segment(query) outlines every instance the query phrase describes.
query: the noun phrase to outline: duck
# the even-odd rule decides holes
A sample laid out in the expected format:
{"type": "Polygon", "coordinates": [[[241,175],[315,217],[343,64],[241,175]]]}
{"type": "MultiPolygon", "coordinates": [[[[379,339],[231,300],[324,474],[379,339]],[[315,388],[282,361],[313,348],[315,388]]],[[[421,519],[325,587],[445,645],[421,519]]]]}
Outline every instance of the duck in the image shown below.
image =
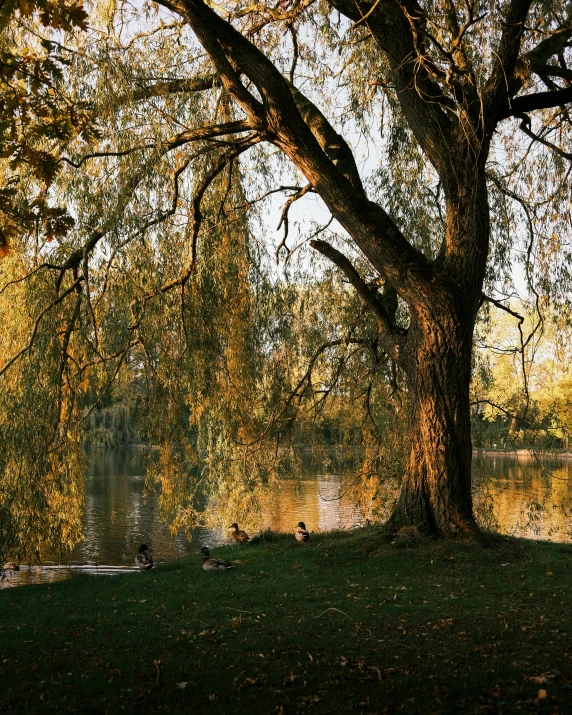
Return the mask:
{"type": "Polygon", "coordinates": [[[234,565],[230,562],[223,560],[215,558],[210,558],[210,555],[208,547],[204,546],[201,548],[201,552],[204,556],[202,564],[202,568],[205,570],[218,570],[223,571],[228,570],[234,568],[234,565]]]}
{"type": "Polygon", "coordinates": [[[138,549],[138,553],[135,558],[135,563],[137,567],[141,570],[149,570],[153,568],[154,564],[153,558],[151,553],[150,553],[146,544],[142,544],[138,549]]]}
{"type": "Polygon", "coordinates": [[[297,526],[298,526],[295,532],[295,536],[297,540],[304,543],[308,542],[310,535],[306,528],[305,523],[300,521],[297,526]]]}
{"type": "Polygon", "coordinates": [[[236,543],[244,543],[250,541],[250,538],[246,532],[238,529],[238,525],[235,521],[228,529],[235,529],[231,534],[232,540],[236,543]]]}

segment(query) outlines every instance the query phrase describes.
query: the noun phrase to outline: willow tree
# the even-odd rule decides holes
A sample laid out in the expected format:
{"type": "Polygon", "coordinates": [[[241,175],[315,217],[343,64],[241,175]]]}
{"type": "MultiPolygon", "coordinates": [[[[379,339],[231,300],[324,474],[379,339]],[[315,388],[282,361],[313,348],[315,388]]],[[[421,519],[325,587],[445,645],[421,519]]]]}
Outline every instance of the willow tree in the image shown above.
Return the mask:
{"type": "MultiPolygon", "coordinates": [[[[379,381],[395,385],[397,372],[405,380],[409,413],[409,455],[390,529],[413,523],[443,537],[475,530],[471,493],[470,383],[473,336],[478,313],[485,300],[509,309],[492,291],[507,287],[511,261],[520,254],[526,278],[537,297],[541,288],[559,301],[569,298],[565,232],[567,217],[572,70],[567,67],[572,39],[572,16],[568,2],[446,0],[336,0],[280,2],[274,6],[206,3],[199,0],[161,0],[140,6],[96,3],[90,21],[93,31],[68,48],[72,62],[66,81],[76,100],[92,105],[97,134],[62,145],[57,196],[67,195],[77,228],[31,268],[53,282],[50,310],[77,298],[78,312],[68,326],[60,375],[69,367],[68,345],[83,337],[83,361],[73,358],[81,370],[123,360],[128,351],[137,351],[168,394],[164,404],[175,411],[180,387],[193,395],[193,416],[199,421],[209,395],[221,425],[238,406],[247,417],[233,435],[235,445],[260,444],[279,433],[310,384],[320,359],[335,354],[334,382],[348,366],[347,348],[365,345],[379,381]],[[314,323],[306,370],[292,371],[292,390],[285,391],[278,374],[289,360],[273,345],[288,306],[299,305],[300,291],[273,282],[253,245],[257,228],[244,210],[281,191],[289,193],[280,218],[287,231],[276,253],[285,252],[291,204],[312,193],[320,197],[339,230],[305,240],[354,291],[336,316],[328,316],[328,291],[313,292],[314,323]],[[104,334],[95,318],[104,305],[116,324],[104,334]],[[265,414],[248,378],[273,399],[265,414]],[[193,350],[212,355],[212,362],[192,363],[193,350]],[[295,182],[287,187],[280,179],[289,169],[295,182]],[[372,172],[367,150],[382,162],[372,172]],[[190,353],[175,347],[180,333],[190,353]],[[260,286],[270,298],[260,302],[260,286]],[[232,342],[243,347],[229,353],[232,342]]],[[[207,413],[210,465],[230,446],[207,413]]],[[[244,494],[255,489],[249,474],[244,474],[244,494]]],[[[167,449],[163,469],[177,470],[167,449]]],[[[357,376],[364,361],[353,361],[357,376]]],[[[189,499],[183,487],[176,499],[189,499]]]]}

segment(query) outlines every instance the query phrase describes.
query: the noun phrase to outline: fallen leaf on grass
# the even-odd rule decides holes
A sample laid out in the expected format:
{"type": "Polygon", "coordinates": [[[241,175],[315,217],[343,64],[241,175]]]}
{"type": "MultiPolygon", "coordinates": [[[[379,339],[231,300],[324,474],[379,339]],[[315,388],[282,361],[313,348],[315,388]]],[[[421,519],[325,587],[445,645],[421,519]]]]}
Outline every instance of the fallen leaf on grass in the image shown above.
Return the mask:
{"type": "Polygon", "coordinates": [[[254,678],[248,677],[238,686],[240,690],[241,689],[245,687],[257,685],[259,682],[260,684],[260,678],[254,678]]]}
{"type": "Polygon", "coordinates": [[[183,690],[188,686],[188,682],[184,681],[177,683],[177,688],[183,690]]]}
{"type": "Polygon", "coordinates": [[[380,682],[389,675],[399,672],[400,669],[395,667],[387,668],[381,668],[372,665],[368,665],[362,657],[353,662],[344,656],[340,656],[338,659],[341,666],[343,667],[356,668],[363,672],[364,671],[371,671],[375,672],[379,681],[380,682]]]}
{"type": "Polygon", "coordinates": [[[529,676],[527,679],[536,684],[540,685],[544,684],[548,684],[550,680],[560,675],[560,671],[556,670],[552,671],[548,671],[538,676],[529,676]]]}
{"type": "Polygon", "coordinates": [[[538,692],[537,697],[539,700],[548,698],[547,697],[547,691],[544,689],[540,689],[538,692]]]}

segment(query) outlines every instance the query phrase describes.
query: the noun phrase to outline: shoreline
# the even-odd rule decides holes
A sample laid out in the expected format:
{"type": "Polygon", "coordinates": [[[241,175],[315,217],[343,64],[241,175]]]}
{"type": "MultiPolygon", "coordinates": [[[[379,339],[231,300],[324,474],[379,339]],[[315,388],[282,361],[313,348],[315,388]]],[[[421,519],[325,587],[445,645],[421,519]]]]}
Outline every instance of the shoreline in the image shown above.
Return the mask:
{"type": "MultiPolygon", "coordinates": [[[[472,450],[473,456],[488,456],[513,455],[517,457],[534,458],[533,454],[536,450],[532,448],[504,449],[477,448],[472,450]]],[[[563,458],[568,459],[572,458],[572,451],[537,450],[543,456],[553,458],[563,458]]]]}

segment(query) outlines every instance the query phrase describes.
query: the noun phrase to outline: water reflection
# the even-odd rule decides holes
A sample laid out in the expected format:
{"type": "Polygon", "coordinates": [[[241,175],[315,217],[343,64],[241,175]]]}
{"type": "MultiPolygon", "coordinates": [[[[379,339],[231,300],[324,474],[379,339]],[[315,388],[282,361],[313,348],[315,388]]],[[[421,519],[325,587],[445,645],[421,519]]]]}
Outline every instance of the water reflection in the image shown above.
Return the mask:
{"type": "Polygon", "coordinates": [[[517,453],[498,454],[482,453],[473,456],[473,479],[475,486],[475,505],[477,513],[486,525],[495,528],[502,533],[528,538],[567,542],[572,541],[572,486],[569,478],[572,474],[572,460],[570,456],[542,457],[520,449],[517,453]]]}
{"type": "MultiPolygon", "coordinates": [[[[0,583],[0,587],[59,580],[77,574],[103,573],[105,566],[125,567],[108,573],[130,573],[138,546],[143,542],[149,545],[157,563],[175,560],[183,555],[194,554],[200,560],[198,553],[201,545],[215,546],[228,540],[228,530],[196,529],[190,541],[183,533],[173,536],[160,520],[157,494],[144,495],[143,452],[125,449],[93,453],[86,475],[85,488],[84,540],[66,558],[52,566],[72,566],[70,570],[61,568],[29,569],[8,573],[8,578],[0,583]],[[78,566],[92,564],[93,569],[81,570],[78,566]]],[[[503,533],[561,541],[571,541],[572,490],[569,479],[570,459],[556,458],[540,463],[528,453],[480,454],[474,456],[475,506],[480,523],[503,533]]],[[[370,516],[348,498],[338,499],[342,478],[333,474],[316,474],[308,454],[301,480],[284,478],[274,498],[264,506],[259,530],[269,527],[277,531],[292,532],[298,521],[304,521],[311,531],[325,531],[339,528],[348,529],[361,524],[370,516]]]]}

